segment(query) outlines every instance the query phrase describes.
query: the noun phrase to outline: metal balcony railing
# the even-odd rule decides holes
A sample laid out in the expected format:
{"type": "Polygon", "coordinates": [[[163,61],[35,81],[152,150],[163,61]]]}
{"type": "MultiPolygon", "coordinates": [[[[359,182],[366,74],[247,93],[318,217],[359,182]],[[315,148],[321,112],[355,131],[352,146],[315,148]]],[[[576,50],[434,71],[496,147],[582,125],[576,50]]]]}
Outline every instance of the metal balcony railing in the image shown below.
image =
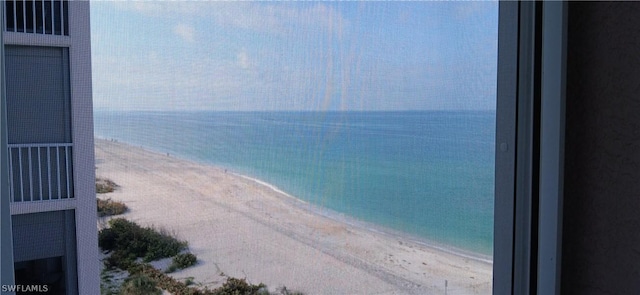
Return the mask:
{"type": "Polygon", "coordinates": [[[31,33],[36,34],[69,36],[68,11],[69,2],[65,0],[46,0],[42,1],[28,0],[8,0],[4,2],[5,31],[10,32],[31,33]]]}
{"type": "Polygon", "coordinates": [[[45,144],[9,144],[9,170],[11,202],[23,202],[65,199],[73,198],[73,178],[72,147],[72,143],[49,143],[45,144]]]}

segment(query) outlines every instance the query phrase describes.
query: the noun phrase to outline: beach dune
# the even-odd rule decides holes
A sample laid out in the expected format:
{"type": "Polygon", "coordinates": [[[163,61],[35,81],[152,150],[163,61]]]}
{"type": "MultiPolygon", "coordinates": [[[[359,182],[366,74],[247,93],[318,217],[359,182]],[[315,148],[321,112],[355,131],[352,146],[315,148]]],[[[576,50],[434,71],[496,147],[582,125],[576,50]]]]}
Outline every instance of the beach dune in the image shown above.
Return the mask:
{"type": "Polygon", "coordinates": [[[178,238],[188,241],[190,250],[198,257],[198,265],[170,274],[177,278],[193,277],[194,281],[213,288],[220,285],[229,276],[243,278],[252,283],[264,283],[272,290],[280,286],[310,294],[445,294],[445,283],[448,294],[491,294],[492,266],[490,262],[437,249],[403,236],[370,229],[361,222],[330,218],[307,204],[265,184],[220,168],[180,159],[165,153],[154,152],[122,143],[97,139],[96,144],[96,176],[111,179],[120,186],[116,191],[105,196],[125,203],[131,209],[123,216],[140,224],[161,227],[175,233],[178,238]]]}

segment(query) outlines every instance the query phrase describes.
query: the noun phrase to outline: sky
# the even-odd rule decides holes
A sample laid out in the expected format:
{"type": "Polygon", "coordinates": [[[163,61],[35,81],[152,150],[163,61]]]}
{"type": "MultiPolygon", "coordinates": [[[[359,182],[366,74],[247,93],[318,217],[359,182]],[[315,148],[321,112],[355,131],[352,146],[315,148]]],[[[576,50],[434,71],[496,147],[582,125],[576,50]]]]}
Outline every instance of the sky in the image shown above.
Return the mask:
{"type": "Polygon", "coordinates": [[[267,2],[149,1],[140,2],[92,1],[91,9],[93,101],[95,110],[208,110],[231,111],[351,111],[447,110],[495,110],[496,83],[498,2],[492,2],[267,2]]]}

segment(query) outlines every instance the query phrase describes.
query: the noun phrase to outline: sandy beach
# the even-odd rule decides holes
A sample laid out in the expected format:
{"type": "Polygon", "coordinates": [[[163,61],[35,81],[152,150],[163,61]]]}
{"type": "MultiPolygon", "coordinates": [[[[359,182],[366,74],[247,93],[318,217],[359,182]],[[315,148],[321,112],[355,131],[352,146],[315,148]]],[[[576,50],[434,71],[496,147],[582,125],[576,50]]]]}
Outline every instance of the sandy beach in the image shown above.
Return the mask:
{"type": "Polygon", "coordinates": [[[252,283],[265,283],[271,291],[280,286],[310,294],[444,294],[447,281],[447,294],[491,294],[492,263],[439,250],[400,236],[371,230],[354,222],[345,222],[318,213],[307,204],[264,184],[217,167],[200,164],[121,143],[96,139],[96,176],[113,180],[120,187],[114,192],[100,197],[123,201],[131,209],[122,216],[143,225],[151,225],[164,228],[176,233],[178,238],[188,241],[190,251],[198,256],[198,265],[171,274],[177,278],[193,277],[194,281],[210,287],[218,286],[229,276],[245,278],[252,283]]]}

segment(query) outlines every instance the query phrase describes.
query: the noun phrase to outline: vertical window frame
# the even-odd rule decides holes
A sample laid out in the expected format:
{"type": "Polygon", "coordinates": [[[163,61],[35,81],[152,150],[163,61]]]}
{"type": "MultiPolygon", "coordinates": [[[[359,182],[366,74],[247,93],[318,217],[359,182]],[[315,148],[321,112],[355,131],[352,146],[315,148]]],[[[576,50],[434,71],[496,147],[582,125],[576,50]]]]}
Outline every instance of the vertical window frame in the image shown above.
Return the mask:
{"type": "Polygon", "coordinates": [[[496,170],[494,240],[494,294],[560,294],[561,275],[562,215],[566,58],[567,3],[501,2],[499,16],[497,100],[496,123],[496,170]]]}
{"type": "MultiPolygon", "coordinates": [[[[4,30],[0,30],[0,126],[0,283],[3,285],[11,285],[15,283],[14,274],[12,225],[9,201],[9,181],[8,152],[7,143],[8,145],[7,128],[5,77],[4,30]]],[[[4,13],[0,13],[0,22],[5,24],[5,17],[4,13]]]]}
{"type": "Polygon", "coordinates": [[[542,41],[541,126],[539,195],[538,254],[538,284],[537,289],[540,294],[561,294],[562,219],[563,215],[564,145],[566,84],[567,20],[567,2],[543,2],[542,41]]]}
{"type": "Polygon", "coordinates": [[[513,289],[514,229],[514,195],[515,189],[516,111],[518,56],[518,24],[519,4],[514,2],[500,2],[499,7],[497,82],[496,120],[495,193],[494,218],[494,244],[493,267],[493,294],[511,294],[513,289]]]}

